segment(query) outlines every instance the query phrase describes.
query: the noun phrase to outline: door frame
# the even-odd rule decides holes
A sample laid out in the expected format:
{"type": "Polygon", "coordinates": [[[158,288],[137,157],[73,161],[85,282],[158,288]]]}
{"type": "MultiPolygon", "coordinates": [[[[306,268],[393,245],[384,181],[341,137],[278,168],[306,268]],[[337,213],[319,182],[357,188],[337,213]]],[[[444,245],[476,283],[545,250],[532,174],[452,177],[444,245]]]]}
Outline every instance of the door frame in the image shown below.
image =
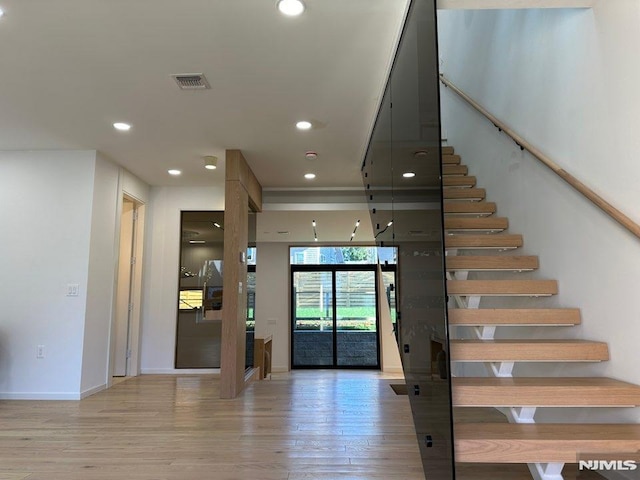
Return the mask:
{"type": "MultiPolygon", "coordinates": [[[[291,369],[347,369],[380,370],[381,366],[380,321],[378,306],[378,302],[380,294],[378,286],[378,281],[377,264],[329,264],[307,265],[292,264],[290,267],[290,282],[289,286],[290,298],[290,313],[289,317],[290,333],[290,361],[291,369]],[[376,314],[377,362],[376,366],[343,366],[337,364],[338,353],[337,348],[337,310],[336,271],[370,271],[374,273],[374,284],[376,300],[375,307],[376,314]],[[332,278],[333,300],[332,304],[333,324],[332,332],[333,352],[333,365],[296,365],[294,362],[295,327],[294,329],[295,297],[293,294],[294,276],[296,272],[330,272],[332,278]]],[[[396,265],[382,265],[382,271],[396,271],[396,265]]]]}
{"type": "Polygon", "coordinates": [[[117,248],[118,256],[115,269],[113,306],[111,322],[110,344],[106,383],[108,389],[113,383],[113,376],[115,364],[115,352],[116,304],[116,298],[118,275],[118,264],[120,252],[120,236],[123,205],[125,200],[134,204],[134,215],[132,256],[135,260],[131,266],[131,270],[129,290],[129,302],[131,306],[129,314],[129,324],[127,338],[128,348],[128,356],[125,377],[140,375],[141,329],[142,278],[143,266],[144,238],[145,216],[146,206],[144,202],[129,194],[123,193],[118,200],[117,241],[117,248]]]}

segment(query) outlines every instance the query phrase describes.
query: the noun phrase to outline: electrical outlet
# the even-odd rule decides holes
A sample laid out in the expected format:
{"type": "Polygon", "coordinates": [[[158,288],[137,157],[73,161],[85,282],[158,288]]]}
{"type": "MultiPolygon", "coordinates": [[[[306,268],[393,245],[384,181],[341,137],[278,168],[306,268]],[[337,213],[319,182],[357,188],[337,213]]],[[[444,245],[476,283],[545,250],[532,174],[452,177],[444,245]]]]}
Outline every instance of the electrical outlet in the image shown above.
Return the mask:
{"type": "Polygon", "coordinates": [[[36,358],[41,359],[43,359],[45,356],[45,346],[43,345],[37,345],[37,349],[36,358]]]}

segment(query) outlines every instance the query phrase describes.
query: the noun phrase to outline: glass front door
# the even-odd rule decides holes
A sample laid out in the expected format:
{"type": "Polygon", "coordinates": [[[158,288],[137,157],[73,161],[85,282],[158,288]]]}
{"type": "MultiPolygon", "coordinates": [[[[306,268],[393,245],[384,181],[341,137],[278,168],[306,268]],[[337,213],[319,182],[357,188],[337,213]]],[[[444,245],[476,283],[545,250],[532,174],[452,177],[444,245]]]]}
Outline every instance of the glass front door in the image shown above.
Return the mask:
{"type": "Polygon", "coordinates": [[[293,367],[329,367],[334,365],[334,340],[333,335],[334,319],[333,296],[333,280],[331,271],[293,271],[292,295],[293,337],[292,341],[293,367]]]}
{"type": "Polygon", "coordinates": [[[336,326],[335,330],[337,345],[336,360],[339,367],[378,367],[379,363],[378,352],[378,339],[375,271],[336,271],[336,294],[335,298],[336,310],[336,326]]]}
{"type": "Polygon", "coordinates": [[[314,367],[333,368],[379,368],[378,334],[376,276],[375,270],[368,266],[360,269],[332,267],[322,267],[313,268],[292,267],[292,368],[314,367]]]}

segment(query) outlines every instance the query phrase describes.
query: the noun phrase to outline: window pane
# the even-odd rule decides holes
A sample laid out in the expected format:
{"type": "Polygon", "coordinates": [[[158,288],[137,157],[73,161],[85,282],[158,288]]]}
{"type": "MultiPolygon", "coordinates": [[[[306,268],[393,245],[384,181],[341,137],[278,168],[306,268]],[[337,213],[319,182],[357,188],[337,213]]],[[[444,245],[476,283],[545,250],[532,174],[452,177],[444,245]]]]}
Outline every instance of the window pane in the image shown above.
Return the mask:
{"type": "Polygon", "coordinates": [[[378,260],[382,264],[396,264],[397,250],[395,247],[355,246],[323,246],[321,247],[312,246],[308,247],[290,247],[290,263],[293,265],[312,265],[361,264],[377,264],[378,260]]]}

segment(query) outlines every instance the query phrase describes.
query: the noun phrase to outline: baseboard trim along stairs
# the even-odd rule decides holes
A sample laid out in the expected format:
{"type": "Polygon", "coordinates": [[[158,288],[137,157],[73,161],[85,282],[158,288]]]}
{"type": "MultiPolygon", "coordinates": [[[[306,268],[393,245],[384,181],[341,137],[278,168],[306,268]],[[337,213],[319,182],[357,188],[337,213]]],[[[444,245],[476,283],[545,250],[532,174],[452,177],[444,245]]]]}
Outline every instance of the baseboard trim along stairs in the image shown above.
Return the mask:
{"type": "Polygon", "coordinates": [[[450,357],[452,368],[452,402],[456,412],[482,411],[498,409],[501,421],[496,421],[495,415],[478,419],[472,414],[454,415],[455,458],[459,464],[527,464],[532,477],[537,480],[562,480],[564,465],[577,463],[581,455],[596,452],[603,455],[640,451],[640,424],[568,423],[536,423],[536,412],[542,408],[631,408],[640,406],[640,386],[606,377],[515,377],[512,370],[520,362],[604,362],[610,358],[607,343],[586,339],[557,339],[539,338],[496,339],[497,328],[523,332],[522,327],[567,328],[581,324],[580,309],[573,308],[480,308],[484,297],[525,297],[527,306],[539,302],[535,298],[559,295],[558,281],[551,279],[495,279],[501,275],[536,271],[539,267],[538,256],[516,254],[524,241],[522,235],[505,232],[509,229],[509,219],[495,216],[497,205],[486,201],[487,190],[477,187],[477,178],[468,176],[469,170],[451,146],[445,146],[442,153],[447,292],[449,297],[450,357]],[[485,364],[488,376],[470,377],[459,375],[457,365],[485,364]],[[457,327],[464,327],[464,336],[474,338],[457,338],[457,327]],[[481,279],[484,272],[491,272],[490,279],[481,279]]]}

